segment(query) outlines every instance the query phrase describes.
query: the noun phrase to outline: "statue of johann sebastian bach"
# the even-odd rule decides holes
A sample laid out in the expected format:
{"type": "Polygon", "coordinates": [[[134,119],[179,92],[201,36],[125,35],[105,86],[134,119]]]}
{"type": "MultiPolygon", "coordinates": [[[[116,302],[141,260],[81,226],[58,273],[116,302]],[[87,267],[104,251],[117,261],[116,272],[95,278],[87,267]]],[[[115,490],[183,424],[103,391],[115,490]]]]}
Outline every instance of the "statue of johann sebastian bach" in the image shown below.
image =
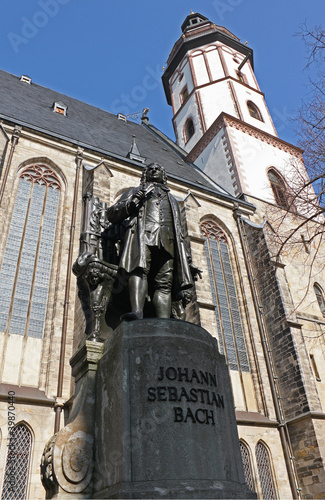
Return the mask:
{"type": "Polygon", "coordinates": [[[122,316],[122,320],[131,320],[142,319],[146,297],[150,295],[154,309],[155,316],[159,318],[170,318],[172,300],[182,300],[193,287],[193,279],[201,275],[200,270],[192,265],[189,251],[182,232],[179,207],[176,199],[172,196],[168,187],[165,169],[155,162],[144,168],[141,180],[140,186],[132,188],[125,192],[117,203],[107,209],[107,219],[114,224],[124,224],[125,232],[119,265],[128,275],[129,296],[132,310],[122,316]]]}

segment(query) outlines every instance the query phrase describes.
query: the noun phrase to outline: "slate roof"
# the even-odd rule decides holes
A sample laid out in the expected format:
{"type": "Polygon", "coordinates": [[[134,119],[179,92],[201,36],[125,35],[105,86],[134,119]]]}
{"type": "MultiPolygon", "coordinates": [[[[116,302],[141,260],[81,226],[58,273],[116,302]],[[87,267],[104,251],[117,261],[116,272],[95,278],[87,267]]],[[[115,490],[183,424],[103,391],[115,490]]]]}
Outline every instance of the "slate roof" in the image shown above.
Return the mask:
{"type": "Polygon", "coordinates": [[[215,183],[196,166],[183,160],[187,153],[180,148],[152,125],[141,125],[130,121],[126,123],[108,112],[34,83],[28,84],[20,81],[19,77],[0,70],[0,118],[71,142],[86,148],[125,159],[132,143],[132,136],[136,135],[136,143],[141,155],[146,157],[146,164],[156,161],[165,167],[168,176],[181,180],[186,183],[233,199],[233,197],[215,183]],[[56,101],[67,106],[67,116],[53,112],[53,105],[56,101]]]}

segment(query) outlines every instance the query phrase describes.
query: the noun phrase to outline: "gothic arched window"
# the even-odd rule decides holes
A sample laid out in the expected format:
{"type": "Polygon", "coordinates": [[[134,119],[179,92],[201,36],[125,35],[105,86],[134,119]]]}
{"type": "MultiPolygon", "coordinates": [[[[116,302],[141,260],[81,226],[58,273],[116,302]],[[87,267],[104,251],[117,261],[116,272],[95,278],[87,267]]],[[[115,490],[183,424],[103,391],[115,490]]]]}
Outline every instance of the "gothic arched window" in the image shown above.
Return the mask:
{"type": "Polygon", "coordinates": [[[248,101],[247,103],[247,107],[250,115],[254,118],[261,121],[264,121],[262,117],[261,113],[259,109],[252,101],[248,101]]]}
{"type": "Polygon", "coordinates": [[[192,118],[188,118],[185,124],[184,129],[185,143],[187,143],[194,134],[195,132],[194,122],[193,122],[192,118]]]}
{"type": "Polygon", "coordinates": [[[246,444],[241,441],[240,442],[240,448],[243,466],[245,481],[247,485],[251,491],[255,491],[251,463],[249,450],[246,444]]]}
{"type": "Polygon", "coordinates": [[[268,171],[268,176],[274,196],[276,203],[282,208],[286,210],[294,209],[293,203],[291,201],[291,197],[288,192],[285,182],[278,172],[273,168],[268,171]]]}
{"type": "Polygon", "coordinates": [[[316,283],[314,285],[314,290],[317,300],[319,307],[323,316],[325,316],[325,301],[323,291],[321,287],[316,283]]]}
{"type": "Polygon", "coordinates": [[[60,188],[60,182],[54,171],[46,165],[39,164],[24,168],[20,174],[20,179],[7,242],[0,274],[0,301],[1,305],[0,318],[0,330],[20,335],[26,335],[37,338],[42,338],[43,333],[48,293],[56,222],[60,188]]]}
{"type": "Polygon", "coordinates": [[[12,430],[8,439],[7,454],[1,500],[10,500],[14,499],[25,500],[27,493],[28,479],[30,463],[32,439],[31,433],[27,426],[23,424],[17,424],[12,430]]]}
{"type": "Polygon", "coordinates": [[[205,241],[205,247],[207,258],[212,295],[215,306],[215,312],[221,353],[225,354],[230,369],[235,370],[249,371],[249,367],[240,316],[239,306],[236,291],[232,268],[230,259],[228,242],[226,236],[220,227],[212,220],[202,222],[201,228],[205,241]]]}
{"type": "Polygon", "coordinates": [[[266,447],[262,442],[258,442],[255,450],[257,466],[261,485],[263,500],[276,500],[277,498],[273,477],[272,476],[270,460],[268,451],[266,447]]]}

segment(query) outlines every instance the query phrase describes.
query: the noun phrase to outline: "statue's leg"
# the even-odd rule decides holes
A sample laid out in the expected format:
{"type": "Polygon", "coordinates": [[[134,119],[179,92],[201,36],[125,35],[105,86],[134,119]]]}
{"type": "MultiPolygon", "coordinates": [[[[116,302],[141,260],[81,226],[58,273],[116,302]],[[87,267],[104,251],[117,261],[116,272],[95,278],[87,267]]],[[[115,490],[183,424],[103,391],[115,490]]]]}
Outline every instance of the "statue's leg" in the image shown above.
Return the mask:
{"type": "Polygon", "coordinates": [[[161,318],[170,318],[171,314],[171,307],[172,301],[171,294],[173,278],[173,259],[170,259],[167,253],[164,254],[168,256],[167,262],[164,258],[162,266],[160,268],[155,277],[155,290],[153,296],[153,304],[155,309],[156,317],[161,318]]]}
{"type": "Polygon", "coordinates": [[[131,305],[131,309],[133,313],[134,313],[138,316],[138,320],[143,318],[143,310],[145,302],[146,297],[148,292],[148,284],[147,277],[144,273],[140,273],[143,275],[136,274],[132,274],[129,279],[129,293],[131,305]]]}

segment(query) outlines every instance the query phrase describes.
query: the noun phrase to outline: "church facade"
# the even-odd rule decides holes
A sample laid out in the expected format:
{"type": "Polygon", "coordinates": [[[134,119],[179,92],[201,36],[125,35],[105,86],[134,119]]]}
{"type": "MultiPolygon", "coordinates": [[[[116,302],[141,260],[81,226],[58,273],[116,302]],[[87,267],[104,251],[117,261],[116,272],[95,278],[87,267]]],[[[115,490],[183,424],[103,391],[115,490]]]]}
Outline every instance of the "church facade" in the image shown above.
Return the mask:
{"type": "Polygon", "coordinates": [[[0,135],[1,143],[0,228],[3,236],[0,243],[0,349],[2,362],[0,376],[0,485],[3,499],[12,498],[12,490],[18,491],[18,498],[43,499],[46,495],[39,475],[44,445],[65,423],[72,405],[74,386],[69,360],[84,337],[85,325],[72,266],[79,253],[79,236],[83,229],[83,198],[90,194],[110,206],[128,189],[139,184],[144,165],[156,162],[166,168],[169,189],[179,202],[184,231],[191,250],[192,260],[203,271],[203,279],[196,282],[195,295],[186,309],[186,320],[201,326],[215,337],[229,367],[246,482],[259,498],[321,498],[325,496],[325,370],[324,366],[325,288],[321,235],[310,242],[304,219],[289,189],[297,172],[306,179],[301,150],[279,138],[254,74],[253,51],[224,27],[217,26],[200,14],[190,14],[182,24],[182,35],[172,49],[163,78],[167,101],[172,106],[176,144],[155,128],[144,113],[141,126],[121,114],[117,116],[38,85],[26,76],[19,77],[0,71],[0,135]],[[281,232],[299,226],[293,246],[281,248],[281,232]],[[10,427],[15,429],[15,443],[9,440],[10,427]]]}

